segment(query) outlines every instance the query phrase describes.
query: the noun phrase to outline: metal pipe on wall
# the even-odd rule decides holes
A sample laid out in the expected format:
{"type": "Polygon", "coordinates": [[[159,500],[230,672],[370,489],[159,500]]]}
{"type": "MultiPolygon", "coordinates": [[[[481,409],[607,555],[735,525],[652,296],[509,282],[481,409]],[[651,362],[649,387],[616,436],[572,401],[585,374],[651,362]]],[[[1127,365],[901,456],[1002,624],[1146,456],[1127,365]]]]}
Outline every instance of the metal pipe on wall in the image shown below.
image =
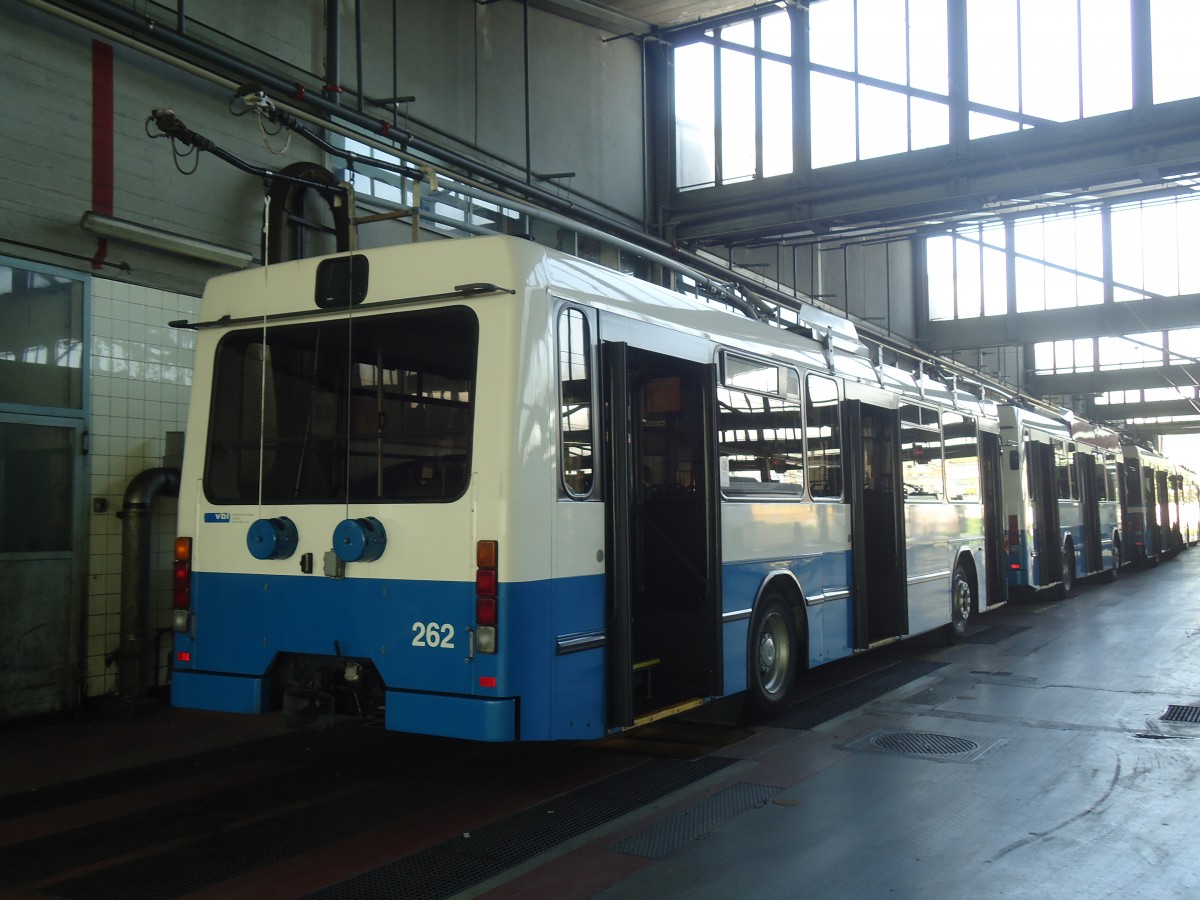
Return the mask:
{"type": "Polygon", "coordinates": [[[122,522],[122,555],[120,609],[120,644],[114,655],[118,661],[118,695],[122,703],[135,704],[145,699],[147,688],[147,672],[153,672],[155,667],[155,651],[154,630],[149,610],[151,555],[151,517],[153,500],[160,495],[178,496],[180,472],[175,468],[157,467],[142,471],[131,480],[125,492],[121,514],[122,522]]]}
{"type": "MultiPolygon", "coordinates": [[[[644,239],[648,237],[627,224],[561,200],[552,193],[444,147],[430,142],[406,130],[395,128],[376,117],[366,115],[314,93],[304,92],[301,101],[328,116],[342,119],[369,133],[381,133],[381,125],[389,129],[387,136],[433,159],[531,198],[551,208],[563,208],[604,228],[644,239]]],[[[236,74],[248,82],[256,82],[279,97],[295,97],[301,86],[215,48],[210,47],[106,0],[75,0],[72,5],[175,50],[236,74]]],[[[30,5],[56,6],[50,3],[30,5]]]]}

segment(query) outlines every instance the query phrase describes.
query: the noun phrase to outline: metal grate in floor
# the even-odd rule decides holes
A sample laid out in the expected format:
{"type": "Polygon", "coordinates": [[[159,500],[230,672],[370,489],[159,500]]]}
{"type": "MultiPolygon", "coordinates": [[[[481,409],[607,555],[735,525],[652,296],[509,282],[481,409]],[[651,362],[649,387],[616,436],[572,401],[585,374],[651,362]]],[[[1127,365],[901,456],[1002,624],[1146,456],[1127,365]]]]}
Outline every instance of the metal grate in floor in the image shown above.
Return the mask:
{"type": "Polygon", "coordinates": [[[915,755],[934,755],[967,753],[978,749],[978,744],[973,741],[948,735],[928,733],[900,732],[889,732],[884,734],[877,735],[871,739],[871,743],[877,748],[884,751],[915,755]]]}
{"type": "Polygon", "coordinates": [[[880,729],[869,733],[848,744],[845,749],[859,751],[868,751],[893,755],[958,762],[974,762],[1007,743],[1004,739],[990,738],[990,739],[891,729],[880,729]]]}
{"type": "Polygon", "coordinates": [[[785,711],[770,724],[776,727],[796,729],[809,729],[862,706],[866,703],[919,678],[943,668],[945,663],[915,660],[897,663],[853,682],[801,701],[785,711]]]}
{"type": "Polygon", "coordinates": [[[1165,721],[1200,724],[1200,707],[1196,706],[1172,705],[1168,705],[1167,709],[1160,718],[1165,721]]]}
{"type": "Polygon", "coordinates": [[[722,825],[749,809],[763,805],[783,789],[775,786],[741,783],[729,787],[691,808],[668,817],[612,845],[610,849],[616,852],[656,859],[661,858],[676,849],[714,831],[722,825]]]}

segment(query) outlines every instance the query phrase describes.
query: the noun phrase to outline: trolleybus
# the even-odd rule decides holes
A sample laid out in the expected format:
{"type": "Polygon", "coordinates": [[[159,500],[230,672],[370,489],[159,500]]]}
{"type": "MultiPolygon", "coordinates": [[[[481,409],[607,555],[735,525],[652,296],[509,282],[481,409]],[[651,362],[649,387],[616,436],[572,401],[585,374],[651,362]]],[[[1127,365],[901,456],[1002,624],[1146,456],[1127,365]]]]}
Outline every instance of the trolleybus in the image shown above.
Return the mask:
{"type": "MultiPolygon", "coordinates": [[[[196,364],[180,492],[176,557],[172,702],[179,706],[250,713],[279,709],[295,724],[320,724],[343,712],[378,719],[389,729],[489,741],[595,738],[738,692],[760,717],[782,709],[799,670],[938,628],[961,634],[971,617],[1007,601],[1013,525],[1004,519],[1008,442],[995,404],[946,381],[880,364],[864,352],[851,325],[832,318],[781,328],[514,238],[498,236],[414,244],[290,262],[215,278],[206,289],[196,330],[196,364]]],[[[1088,572],[1116,558],[1107,533],[1093,562],[1092,541],[1073,534],[1088,572]]],[[[1047,441],[1072,437],[1027,420],[1029,436],[1017,467],[1047,441]]]]}
{"type": "Polygon", "coordinates": [[[1120,441],[1117,432],[1073,417],[1055,416],[1006,402],[999,407],[1000,430],[1009,449],[1007,464],[1003,468],[1006,560],[1009,586],[1014,591],[1037,591],[1050,589],[1069,594],[1078,578],[1099,574],[1116,575],[1122,563],[1119,488],[1120,441]]]}

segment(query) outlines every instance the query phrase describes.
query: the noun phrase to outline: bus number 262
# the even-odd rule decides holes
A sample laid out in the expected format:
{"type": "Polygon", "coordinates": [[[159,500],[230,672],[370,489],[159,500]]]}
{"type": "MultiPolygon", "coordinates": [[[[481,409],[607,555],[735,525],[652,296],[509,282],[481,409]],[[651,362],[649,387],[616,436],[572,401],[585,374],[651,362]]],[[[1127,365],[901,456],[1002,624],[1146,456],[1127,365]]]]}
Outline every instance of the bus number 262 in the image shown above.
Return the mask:
{"type": "Polygon", "coordinates": [[[449,624],[439,624],[435,622],[424,623],[420,622],[414,622],[411,629],[416,633],[412,641],[412,646],[449,649],[454,649],[455,628],[449,624]]]}

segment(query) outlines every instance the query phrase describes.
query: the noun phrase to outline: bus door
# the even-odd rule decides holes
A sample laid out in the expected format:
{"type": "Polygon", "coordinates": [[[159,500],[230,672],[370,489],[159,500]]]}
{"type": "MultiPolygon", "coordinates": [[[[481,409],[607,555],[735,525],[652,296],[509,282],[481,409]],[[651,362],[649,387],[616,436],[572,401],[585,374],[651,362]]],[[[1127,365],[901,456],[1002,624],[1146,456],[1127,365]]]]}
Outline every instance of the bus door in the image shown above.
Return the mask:
{"type": "Polygon", "coordinates": [[[715,465],[714,367],[658,354],[620,343],[604,343],[609,500],[607,565],[610,591],[608,633],[609,727],[627,727],[694,705],[722,692],[718,484],[715,465]]]}
{"type": "Polygon", "coordinates": [[[1146,556],[1156,560],[1162,551],[1160,528],[1162,520],[1159,510],[1159,503],[1157,497],[1157,481],[1155,471],[1151,465],[1143,463],[1141,467],[1142,479],[1142,505],[1144,514],[1145,528],[1144,536],[1146,556]]]}
{"type": "Polygon", "coordinates": [[[1008,583],[1006,569],[1006,559],[1004,554],[1005,532],[1002,498],[1002,455],[1000,437],[996,434],[980,431],[980,447],[981,483],[984,519],[986,580],[986,606],[991,607],[1007,602],[1008,583]]]}
{"type": "Polygon", "coordinates": [[[1101,544],[1099,499],[1097,488],[1097,477],[1104,477],[1102,472],[1097,473],[1097,460],[1091,452],[1078,452],[1075,456],[1079,482],[1085,563],[1084,571],[1088,573],[1099,572],[1103,567],[1101,544]]]}
{"type": "Polygon", "coordinates": [[[1027,459],[1030,497],[1033,508],[1032,522],[1034,531],[1033,548],[1030,553],[1032,568],[1030,580],[1033,587],[1045,587],[1062,581],[1062,550],[1059,529],[1059,513],[1055,480],[1055,461],[1053,444],[1027,440],[1027,459]]]}
{"type": "Polygon", "coordinates": [[[852,540],[854,603],[854,639],[856,648],[864,649],[879,641],[907,634],[909,629],[906,595],[907,578],[903,502],[903,492],[899,488],[900,454],[897,411],[870,405],[858,400],[846,400],[846,417],[848,460],[853,468],[847,474],[852,512],[852,540]]]}
{"type": "Polygon", "coordinates": [[[1177,519],[1172,513],[1171,504],[1171,495],[1168,472],[1161,470],[1156,470],[1156,498],[1158,505],[1158,520],[1159,524],[1157,549],[1160,554],[1167,554],[1175,549],[1173,537],[1173,526],[1177,519]]]}

